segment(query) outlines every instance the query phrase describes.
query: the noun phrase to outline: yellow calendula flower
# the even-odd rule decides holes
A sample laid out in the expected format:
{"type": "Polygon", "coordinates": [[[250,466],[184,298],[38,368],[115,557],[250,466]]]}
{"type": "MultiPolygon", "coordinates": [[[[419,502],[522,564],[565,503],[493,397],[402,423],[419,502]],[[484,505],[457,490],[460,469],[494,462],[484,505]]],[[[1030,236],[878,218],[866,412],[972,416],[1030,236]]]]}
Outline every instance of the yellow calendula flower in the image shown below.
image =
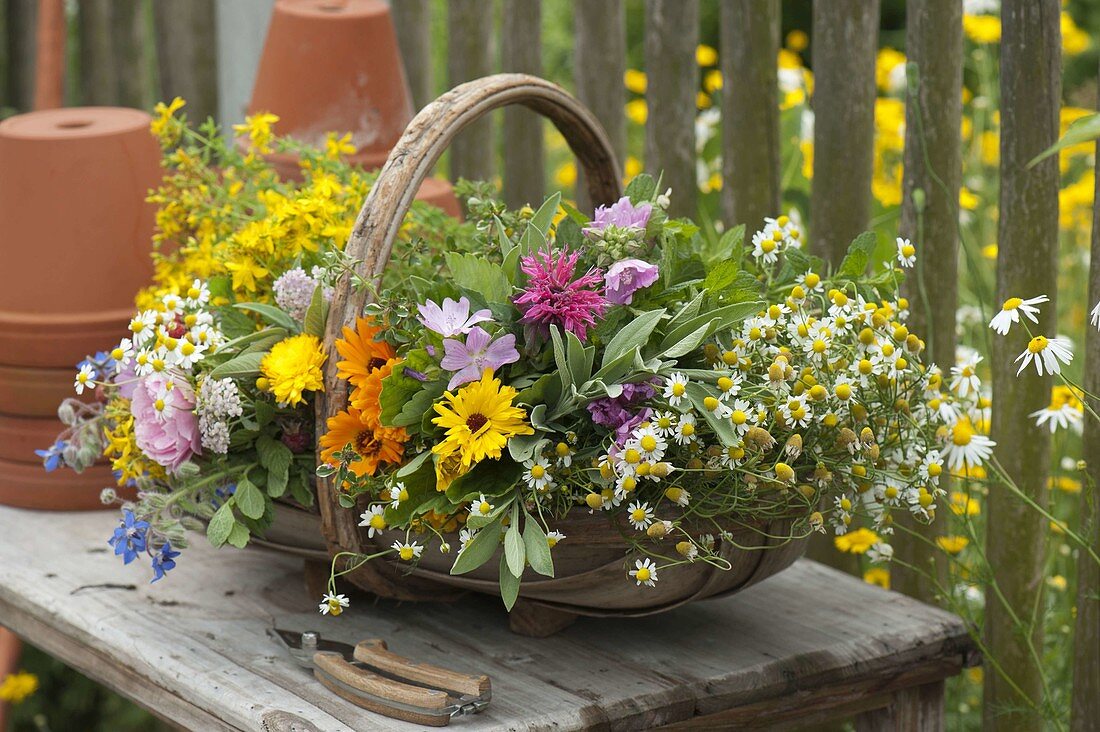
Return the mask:
{"type": "Polygon", "coordinates": [[[25,672],[20,672],[6,675],[0,683],[0,701],[18,704],[35,692],[38,687],[38,678],[33,674],[25,672]]]}
{"type": "Polygon", "coordinates": [[[966,537],[958,536],[940,536],[935,539],[936,545],[949,554],[956,555],[963,551],[968,545],[969,541],[966,537]]]}
{"type": "Polygon", "coordinates": [[[261,371],[268,384],[267,388],[281,404],[297,405],[304,400],[303,391],[324,391],[322,367],[327,357],[321,342],[315,335],[302,334],[279,341],[261,361],[261,371]]]}
{"type": "Polygon", "coordinates": [[[959,204],[962,209],[969,210],[975,210],[980,202],[980,199],[972,192],[964,186],[960,188],[959,195],[959,204]]]}
{"type": "Polygon", "coordinates": [[[864,572],[863,577],[864,581],[870,584],[876,585],[886,589],[890,589],[890,574],[888,569],[881,567],[873,567],[864,572]]]}
{"type": "Polygon", "coordinates": [[[455,393],[445,392],[442,403],[433,406],[438,415],[431,422],[447,430],[446,439],[432,449],[439,456],[448,456],[458,449],[463,467],[468,467],[486,458],[498,459],[509,438],[518,435],[533,434],[534,430],[525,422],[526,414],[524,409],[511,405],[518,392],[513,387],[505,386],[487,369],[480,380],[467,385],[455,393]]]}
{"type": "Polygon", "coordinates": [[[875,544],[880,542],[881,540],[878,534],[871,530],[866,528],[859,528],[834,538],[834,544],[838,551],[856,554],[864,554],[875,544]]]}

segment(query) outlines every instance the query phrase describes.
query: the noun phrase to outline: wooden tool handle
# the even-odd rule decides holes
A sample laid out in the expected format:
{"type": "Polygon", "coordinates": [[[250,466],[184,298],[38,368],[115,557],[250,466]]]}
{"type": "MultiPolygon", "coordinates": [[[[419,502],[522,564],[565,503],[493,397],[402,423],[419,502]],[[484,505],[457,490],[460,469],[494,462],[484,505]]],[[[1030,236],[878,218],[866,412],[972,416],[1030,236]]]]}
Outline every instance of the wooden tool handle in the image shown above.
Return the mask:
{"type": "Polygon", "coordinates": [[[319,652],[314,655],[315,676],[322,684],[348,701],[374,712],[397,719],[432,726],[446,726],[451,716],[448,710],[449,699],[446,692],[418,687],[392,680],[351,664],[340,653],[328,652],[319,652]]]}
{"type": "Polygon", "coordinates": [[[373,639],[361,641],[355,648],[354,658],[362,663],[389,674],[434,688],[441,689],[487,701],[491,695],[491,681],[487,675],[468,675],[428,664],[416,662],[387,650],[384,641],[373,639]]]}

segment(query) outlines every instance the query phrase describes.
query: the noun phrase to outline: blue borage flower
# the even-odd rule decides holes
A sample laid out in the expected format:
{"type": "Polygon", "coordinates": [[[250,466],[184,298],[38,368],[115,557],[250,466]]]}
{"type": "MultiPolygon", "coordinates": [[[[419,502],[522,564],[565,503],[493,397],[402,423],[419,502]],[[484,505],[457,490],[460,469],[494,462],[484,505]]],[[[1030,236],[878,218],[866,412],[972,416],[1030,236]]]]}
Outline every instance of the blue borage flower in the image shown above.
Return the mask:
{"type": "Polygon", "coordinates": [[[124,564],[128,564],[137,558],[138,554],[146,550],[147,544],[147,535],[150,525],[147,521],[137,520],[132,510],[126,508],[123,512],[123,518],[119,527],[115,529],[113,534],[108,543],[114,547],[115,554],[123,556],[124,564]]]}
{"type": "Polygon", "coordinates": [[[180,556],[180,552],[172,550],[170,542],[166,541],[159,551],[153,555],[152,562],[152,567],[154,571],[154,577],[149,583],[155,582],[163,578],[168,571],[176,567],[175,557],[180,556]]]}
{"type": "Polygon", "coordinates": [[[35,450],[35,454],[42,459],[44,468],[47,472],[51,472],[65,465],[64,457],[63,453],[68,445],[67,441],[58,439],[55,443],[45,450],[35,450]]]}

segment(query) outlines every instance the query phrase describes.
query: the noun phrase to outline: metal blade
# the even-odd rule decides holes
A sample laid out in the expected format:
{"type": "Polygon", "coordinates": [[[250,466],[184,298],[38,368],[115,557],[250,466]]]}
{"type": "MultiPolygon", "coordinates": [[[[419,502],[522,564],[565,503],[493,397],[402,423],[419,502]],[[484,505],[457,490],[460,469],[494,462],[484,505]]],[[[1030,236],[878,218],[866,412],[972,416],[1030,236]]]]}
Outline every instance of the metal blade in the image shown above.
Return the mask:
{"type": "Polygon", "coordinates": [[[269,636],[284,646],[301,666],[308,668],[314,668],[313,658],[314,654],[320,651],[326,651],[338,653],[349,661],[353,661],[354,647],[349,644],[322,638],[320,634],[314,631],[298,632],[275,628],[269,628],[267,632],[269,636]]]}

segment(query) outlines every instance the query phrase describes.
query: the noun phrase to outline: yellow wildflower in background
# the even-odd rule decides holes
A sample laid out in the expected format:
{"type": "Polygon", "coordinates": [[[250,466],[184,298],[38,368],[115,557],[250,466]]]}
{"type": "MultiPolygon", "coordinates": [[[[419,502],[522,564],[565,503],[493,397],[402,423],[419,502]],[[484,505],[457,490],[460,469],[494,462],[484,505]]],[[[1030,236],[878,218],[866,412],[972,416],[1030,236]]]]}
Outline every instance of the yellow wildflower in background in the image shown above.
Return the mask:
{"type": "Polygon", "coordinates": [[[167,105],[159,101],[154,108],[154,116],[150,124],[150,131],[164,147],[169,147],[179,140],[180,129],[174,117],[175,112],[184,107],[186,103],[181,97],[177,96],[167,105]]]}
{"type": "Polygon", "coordinates": [[[1068,583],[1065,577],[1061,575],[1054,575],[1045,580],[1048,586],[1060,592],[1067,590],[1068,583]]]}
{"type": "Polygon", "coordinates": [[[861,527],[842,535],[836,536],[833,543],[838,551],[856,554],[865,554],[874,544],[878,543],[882,540],[877,533],[869,529],[861,527]]]}
{"type": "Polygon", "coordinates": [[[25,672],[18,672],[6,676],[0,684],[0,701],[18,704],[31,695],[38,689],[38,678],[33,674],[25,672]]]}
{"type": "Polygon", "coordinates": [[[1051,476],[1048,480],[1048,487],[1052,489],[1056,489],[1069,494],[1079,494],[1082,489],[1082,485],[1081,481],[1065,475],[1051,476]]]}
{"type": "Polygon", "coordinates": [[[1078,27],[1072,18],[1069,13],[1063,11],[1060,18],[1062,45],[1062,49],[1065,55],[1070,56],[1078,55],[1088,49],[1090,40],[1088,33],[1078,27]]]}
{"type": "Polygon", "coordinates": [[[626,89],[636,94],[645,94],[647,87],[647,74],[642,71],[634,69],[627,69],[624,73],[624,85],[626,89]]]}
{"type": "Polygon", "coordinates": [[[972,192],[964,186],[961,186],[959,193],[959,204],[962,209],[969,210],[975,210],[980,202],[980,199],[972,192]]]}
{"type": "Polygon", "coordinates": [[[872,567],[862,574],[864,581],[870,584],[876,585],[885,589],[890,589],[890,575],[889,570],[883,567],[872,567]]]}
{"type": "Polygon", "coordinates": [[[935,543],[943,550],[949,554],[956,555],[962,552],[969,545],[969,539],[961,536],[940,536],[935,538],[935,543]]]}
{"type": "Polygon", "coordinates": [[[344,156],[354,155],[357,151],[356,147],[351,141],[351,133],[346,133],[339,137],[333,132],[329,132],[326,137],[325,150],[326,157],[334,160],[344,156]]]}
{"type": "Polygon", "coordinates": [[[293,405],[299,404],[304,400],[303,391],[324,391],[322,367],[327,357],[320,340],[314,335],[302,334],[279,341],[261,361],[261,373],[268,383],[267,390],[274,394],[279,403],[293,405]]]}
{"type": "Polygon", "coordinates": [[[624,167],[625,178],[632,179],[641,173],[643,169],[642,162],[636,157],[628,154],[624,167]]]}
{"type": "Polygon", "coordinates": [[[965,35],[972,41],[979,44],[999,43],[1001,36],[1001,22],[998,17],[991,15],[963,15],[963,27],[965,35]]]}
{"type": "Polygon", "coordinates": [[[715,66],[718,62],[718,52],[714,47],[704,44],[699,44],[696,50],[696,58],[697,64],[701,67],[715,66]]]}
{"type": "Polygon", "coordinates": [[[723,76],[720,70],[711,70],[704,75],[703,84],[705,90],[709,93],[713,94],[714,92],[723,88],[723,76]]]}
{"type": "Polygon", "coordinates": [[[796,52],[800,52],[804,50],[808,47],[809,41],[808,35],[804,31],[796,29],[789,32],[786,37],[786,47],[796,52]]]}
{"type": "Polygon", "coordinates": [[[974,499],[969,497],[963,492],[955,491],[950,494],[949,506],[954,514],[959,515],[974,516],[980,514],[980,504],[974,499]]]}
{"type": "Polygon", "coordinates": [[[982,246],[981,253],[984,258],[995,261],[997,258],[999,249],[997,243],[993,243],[982,246]]]}
{"type": "Polygon", "coordinates": [[[628,119],[635,124],[640,125],[644,125],[648,118],[648,107],[645,99],[636,99],[629,102],[625,105],[625,112],[628,119]]]}
{"type": "Polygon", "coordinates": [[[888,46],[880,49],[877,56],[875,73],[877,87],[884,92],[889,92],[895,89],[897,80],[897,67],[902,65],[901,80],[904,85],[904,65],[906,61],[906,55],[888,46]]]}
{"type": "Polygon", "coordinates": [[[261,154],[268,154],[273,151],[270,146],[273,138],[272,126],[281,119],[276,115],[269,112],[261,112],[247,117],[244,123],[233,126],[234,132],[247,136],[251,151],[261,154]]]}
{"type": "Polygon", "coordinates": [[[572,186],[576,183],[577,175],[577,169],[574,161],[569,160],[558,167],[555,172],[555,181],[560,187],[567,188],[572,186]]]}
{"type": "Polygon", "coordinates": [[[445,440],[433,448],[433,452],[445,459],[457,450],[463,466],[468,467],[486,458],[499,459],[508,439],[517,435],[534,434],[533,428],[525,422],[526,413],[523,408],[511,406],[518,392],[510,386],[503,386],[487,368],[479,381],[471,383],[454,393],[445,391],[443,402],[433,405],[437,415],[432,422],[448,431],[445,440]]]}

